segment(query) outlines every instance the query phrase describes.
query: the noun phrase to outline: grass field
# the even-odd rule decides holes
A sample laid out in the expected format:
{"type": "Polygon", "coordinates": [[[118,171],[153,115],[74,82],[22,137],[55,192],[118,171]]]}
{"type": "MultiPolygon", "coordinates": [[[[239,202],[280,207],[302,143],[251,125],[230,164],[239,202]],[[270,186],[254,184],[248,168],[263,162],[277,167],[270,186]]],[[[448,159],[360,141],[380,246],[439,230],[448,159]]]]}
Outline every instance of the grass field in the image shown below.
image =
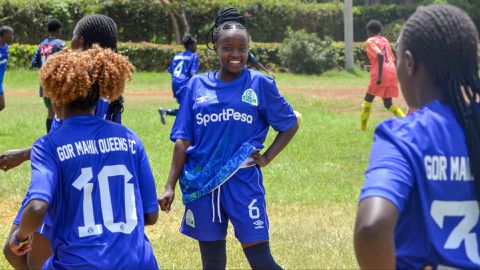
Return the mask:
{"type": "MultiPolygon", "coordinates": [[[[363,173],[367,166],[374,125],[392,115],[383,108],[380,99],[375,102],[368,131],[364,133],[357,132],[360,106],[368,81],[368,74],[359,70],[353,73],[341,72],[329,72],[321,76],[306,76],[287,74],[277,74],[277,85],[295,109],[303,113],[303,120],[295,138],[276,160],[263,170],[266,189],[270,224],[271,248],[274,256],[280,265],[287,269],[356,268],[352,242],[353,225],[359,191],[363,181],[363,173]]],[[[171,96],[169,75],[165,73],[136,73],[127,88],[125,98],[124,124],[136,132],[144,142],[156,179],[157,193],[161,194],[168,173],[173,145],[168,138],[174,118],[168,118],[166,126],[160,124],[157,107],[175,107],[176,103],[171,96]]],[[[7,70],[5,84],[7,108],[0,113],[0,152],[14,148],[21,148],[29,146],[44,133],[46,112],[42,101],[38,96],[38,74],[33,71],[19,71],[7,70]]],[[[183,212],[180,193],[177,187],[177,198],[173,206],[173,211],[168,214],[161,213],[157,224],[146,229],[161,269],[188,269],[201,267],[197,242],[180,234],[178,230],[183,212]]],[[[28,162],[6,173],[0,172],[0,201],[2,208],[0,215],[0,237],[4,240],[29,183],[30,166],[28,162]]],[[[249,268],[248,264],[230,226],[228,239],[228,269],[249,268]]],[[[0,269],[9,268],[6,259],[0,257],[0,269]]],[[[266,142],[268,146],[275,134],[272,130],[266,142]]],[[[404,108],[406,104],[399,102],[404,108]]]]}

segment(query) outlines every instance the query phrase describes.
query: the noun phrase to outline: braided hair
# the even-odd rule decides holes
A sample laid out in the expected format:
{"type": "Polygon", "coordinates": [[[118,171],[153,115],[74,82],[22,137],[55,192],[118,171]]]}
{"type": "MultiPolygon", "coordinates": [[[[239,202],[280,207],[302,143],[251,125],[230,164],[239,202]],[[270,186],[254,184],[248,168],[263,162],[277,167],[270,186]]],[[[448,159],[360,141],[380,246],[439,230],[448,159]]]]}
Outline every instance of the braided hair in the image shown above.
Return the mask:
{"type": "MultiPolygon", "coordinates": [[[[93,14],[84,17],[77,23],[76,28],[77,34],[83,38],[84,42],[83,46],[85,50],[91,48],[93,44],[97,44],[103,48],[109,48],[117,52],[117,43],[118,33],[117,26],[113,20],[108,16],[100,14],[93,14]]],[[[99,97],[99,93],[97,85],[93,83],[92,90],[85,97],[81,97],[70,103],[71,106],[81,108],[91,107],[91,104],[96,103],[99,97]]],[[[124,100],[122,96],[117,99],[113,100],[110,104],[106,119],[119,122],[119,116],[123,111],[123,104],[124,100]]]]}
{"type": "Polygon", "coordinates": [[[210,30],[207,34],[207,48],[213,50],[209,45],[211,41],[214,45],[219,38],[222,30],[235,29],[246,29],[246,21],[244,15],[240,14],[235,8],[224,8],[219,10],[216,17],[214,26],[210,30]]]}
{"type": "Polygon", "coordinates": [[[480,200],[480,114],[478,108],[478,102],[480,98],[480,90],[477,53],[478,33],[473,22],[467,14],[460,9],[450,5],[434,5],[420,8],[409,18],[404,27],[401,37],[405,50],[409,50],[416,60],[424,64],[435,84],[440,87],[451,106],[465,133],[467,146],[470,162],[470,167],[475,180],[474,184],[478,200],[480,200]]]}
{"type": "Polygon", "coordinates": [[[104,15],[98,14],[94,14],[83,17],[77,24],[76,27],[77,34],[83,38],[84,42],[84,48],[90,48],[94,43],[99,44],[103,48],[109,48],[113,50],[117,50],[117,42],[118,32],[117,27],[114,21],[109,17],[104,15]]]}

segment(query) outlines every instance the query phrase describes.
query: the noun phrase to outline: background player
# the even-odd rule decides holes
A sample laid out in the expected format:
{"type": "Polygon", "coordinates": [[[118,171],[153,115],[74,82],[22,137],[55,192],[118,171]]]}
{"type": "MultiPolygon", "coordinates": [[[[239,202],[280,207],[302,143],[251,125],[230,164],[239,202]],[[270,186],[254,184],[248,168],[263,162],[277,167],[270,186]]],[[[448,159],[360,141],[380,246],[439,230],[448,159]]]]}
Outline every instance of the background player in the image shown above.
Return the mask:
{"type": "MultiPolygon", "coordinates": [[[[76,25],[71,43],[72,49],[88,49],[95,43],[103,47],[116,50],[117,46],[117,38],[118,34],[115,22],[107,16],[98,14],[83,17],[76,25]]],[[[49,237],[51,236],[44,230],[39,230],[39,233],[35,233],[33,239],[34,239],[32,249],[27,255],[21,256],[15,256],[10,250],[8,246],[8,241],[14,232],[18,227],[25,203],[28,198],[25,198],[19,211],[15,219],[4,247],[4,255],[12,266],[16,269],[27,269],[29,265],[31,269],[40,269],[47,258],[51,256],[51,252],[49,237]]],[[[17,166],[23,162],[30,159],[31,147],[19,150],[10,150],[0,156],[0,169],[7,170],[17,166]]],[[[107,99],[100,99],[95,108],[95,115],[103,119],[111,120],[118,123],[121,115],[115,115],[109,107],[110,107],[107,99]]],[[[56,108],[59,118],[54,119],[51,130],[52,131],[61,126],[63,117],[63,113],[56,108]]]]}
{"type": "MultiPolygon", "coordinates": [[[[186,50],[178,54],[172,59],[171,64],[168,69],[168,72],[171,73],[173,97],[177,100],[178,104],[181,104],[181,100],[185,94],[183,88],[187,84],[191,77],[197,74],[199,69],[199,62],[198,55],[194,53],[197,51],[197,43],[196,39],[189,35],[186,35],[183,39],[183,43],[186,50]]],[[[166,115],[176,116],[178,109],[168,109],[160,108],[159,111],[161,119],[162,124],[165,124],[165,119],[166,115]]]]}
{"type": "Polygon", "coordinates": [[[362,105],[360,129],[361,131],[365,131],[370,114],[373,100],[377,96],[382,98],[385,108],[392,112],[397,117],[403,117],[404,115],[403,111],[391,102],[393,97],[398,97],[398,84],[395,67],[395,59],[388,40],[384,37],[380,35],[382,28],[382,24],[376,20],[371,20],[366,27],[368,38],[366,42],[366,50],[371,65],[370,72],[370,83],[362,105]]]}
{"type": "Polygon", "coordinates": [[[9,26],[4,26],[0,27],[0,112],[4,109],[6,105],[4,95],[3,81],[6,68],[8,60],[8,46],[13,40],[14,34],[14,30],[9,26]]]}
{"type": "Polygon", "coordinates": [[[245,254],[252,269],[280,269],[270,253],[265,196],[260,168],[268,165],[280,153],[293,137],[298,128],[297,119],[291,107],[280,94],[273,80],[260,72],[244,68],[248,57],[249,42],[244,16],[231,7],[219,11],[208,39],[212,40],[220,65],[219,70],[193,77],[184,89],[185,93],[171,133],[171,140],[175,142],[174,152],[169,175],[165,190],[159,200],[162,211],[169,211],[173,200],[176,183],[179,178],[185,205],[185,213],[180,232],[199,241],[203,269],[226,269],[226,242],[227,224],[230,219],[235,229],[235,235],[242,245],[245,254]],[[270,125],[278,132],[273,143],[263,154],[259,152],[262,148],[270,125]]]}
{"type": "Polygon", "coordinates": [[[421,109],[402,119],[388,120],[377,126],[365,183],[361,193],[355,228],[355,250],[360,267],[366,269],[474,269],[480,268],[479,244],[480,154],[480,119],[479,108],[480,90],[477,53],[478,33],[473,22],[466,13],[455,7],[447,5],[434,5],[418,9],[408,20],[401,35],[397,53],[398,57],[397,68],[402,91],[409,107],[421,109]]]}
{"type": "MultiPolygon", "coordinates": [[[[57,52],[61,51],[65,44],[63,40],[59,39],[62,33],[62,23],[57,19],[50,19],[47,24],[48,34],[48,38],[42,41],[35,52],[33,58],[31,65],[32,67],[41,68],[45,63],[48,57],[49,56],[57,52]]],[[[50,130],[55,113],[54,113],[51,102],[47,97],[44,97],[42,88],[40,85],[39,96],[43,97],[45,105],[48,111],[46,122],[47,134],[50,130]]]]}
{"type": "MultiPolygon", "coordinates": [[[[71,45],[72,49],[88,49],[95,43],[105,48],[110,48],[116,52],[117,46],[117,41],[118,33],[116,24],[110,17],[99,14],[87,15],[79,21],[74,30],[71,45]]],[[[101,98],[95,108],[95,115],[105,119],[111,120],[118,123],[121,123],[121,114],[123,110],[123,98],[121,97],[112,102],[101,98]]],[[[6,171],[16,167],[30,159],[30,146],[29,148],[9,150],[0,155],[0,169],[6,171]]],[[[58,126],[61,122],[58,118],[53,120],[53,126],[58,126]]]]}
{"type": "Polygon", "coordinates": [[[155,224],[158,216],[158,207],[153,176],[143,144],[135,134],[124,126],[94,116],[94,109],[100,97],[116,98],[123,93],[125,82],[129,80],[133,67],[126,58],[110,50],[95,45],[90,49],[83,51],[63,51],[51,56],[41,70],[41,81],[47,96],[61,107],[65,119],[61,128],[37,140],[32,147],[32,167],[31,182],[28,193],[27,205],[24,210],[19,227],[10,239],[9,246],[14,254],[22,255],[29,251],[32,234],[42,225],[46,212],[52,223],[51,231],[52,235],[53,256],[49,258],[43,268],[48,269],[60,268],[79,269],[158,269],[151,245],[145,235],[144,226],[155,224]],[[73,77],[77,80],[67,80],[73,77]]]}

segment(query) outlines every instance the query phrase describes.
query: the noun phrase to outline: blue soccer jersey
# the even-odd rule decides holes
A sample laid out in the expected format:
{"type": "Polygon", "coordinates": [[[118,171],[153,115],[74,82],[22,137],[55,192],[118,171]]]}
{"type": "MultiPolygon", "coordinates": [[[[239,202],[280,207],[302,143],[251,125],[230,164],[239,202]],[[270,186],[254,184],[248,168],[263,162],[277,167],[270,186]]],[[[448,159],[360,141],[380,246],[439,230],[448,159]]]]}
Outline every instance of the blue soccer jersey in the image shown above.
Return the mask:
{"type": "MultiPolygon", "coordinates": [[[[244,69],[241,75],[231,82],[224,82],[216,77],[217,71],[212,72],[193,77],[186,86],[185,96],[180,106],[171,134],[171,140],[184,139],[192,143],[187,152],[188,158],[184,170],[194,172],[202,168],[206,174],[222,166],[246,143],[259,150],[263,148],[263,144],[270,126],[277,131],[285,131],[295,124],[297,120],[292,108],[280,94],[273,80],[259,72],[248,69],[244,69]]],[[[181,179],[180,184],[185,184],[181,179]]]]}
{"type": "Polygon", "coordinates": [[[6,44],[2,47],[1,45],[0,48],[0,94],[3,94],[4,92],[3,84],[4,76],[7,64],[8,58],[8,44],[6,44]]]}
{"type": "Polygon", "coordinates": [[[59,39],[55,38],[47,38],[40,43],[34,54],[31,66],[39,68],[43,66],[45,63],[48,57],[53,54],[62,50],[65,45],[65,42],[59,39]]]}
{"type": "Polygon", "coordinates": [[[420,110],[401,119],[387,120],[377,127],[364,186],[361,191],[360,200],[374,196],[382,197],[392,202],[399,210],[399,217],[395,232],[397,269],[420,269],[429,264],[434,270],[441,266],[454,267],[461,269],[476,269],[480,268],[479,241],[479,207],[474,187],[473,176],[470,170],[465,135],[452,109],[438,101],[434,101],[420,110]]]}
{"type": "Polygon", "coordinates": [[[59,128],[38,140],[32,147],[31,162],[32,167],[31,184],[28,191],[28,200],[39,199],[50,203],[47,214],[51,221],[51,241],[54,253],[43,268],[50,269],[158,269],[151,246],[144,233],[144,214],[158,211],[154,179],[143,144],[138,137],[124,126],[92,116],[80,116],[66,119],[59,128]]]}
{"type": "Polygon", "coordinates": [[[181,88],[186,85],[191,77],[198,73],[199,64],[199,60],[197,55],[193,52],[189,50],[185,50],[184,52],[178,54],[173,58],[171,63],[167,71],[172,74],[172,88],[175,97],[183,95],[181,88]]]}
{"type": "MultiPolygon", "coordinates": [[[[95,116],[96,116],[102,119],[106,119],[109,108],[109,104],[108,100],[104,99],[99,99],[99,100],[95,108],[95,116]]],[[[20,224],[20,220],[25,206],[28,201],[29,194],[27,193],[17,214],[13,222],[16,225],[20,224]]],[[[50,132],[53,132],[63,124],[63,120],[54,117],[51,125],[50,132]]],[[[50,235],[46,233],[43,226],[37,232],[44,234],[45,237],[50,238],[50,235]]],[[[47,227],[51,227],[51,223],[49,220],[48,215],[47,215],[44,222],[47,227]]],[[[107,119],[120,124],[121,114],[115,119],[107,119]]]]}

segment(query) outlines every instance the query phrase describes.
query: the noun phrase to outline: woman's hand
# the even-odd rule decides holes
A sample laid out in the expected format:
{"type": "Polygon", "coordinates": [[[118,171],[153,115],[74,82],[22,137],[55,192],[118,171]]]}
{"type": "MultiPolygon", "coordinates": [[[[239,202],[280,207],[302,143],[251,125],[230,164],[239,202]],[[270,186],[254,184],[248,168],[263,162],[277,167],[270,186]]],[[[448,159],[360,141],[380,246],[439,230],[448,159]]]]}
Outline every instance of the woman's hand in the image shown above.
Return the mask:
{"type": "Polygon", "coordinates": [[[268,165],[269,163],[269,161],[267,157],[259,152],[255,152],[249,156],[254,159],[250,163],[249,161],[248,166],[253,166],[257,165],[261,167],[264,167],[268,165]]]}
{"type": "Polygon", "coordinates": [[[166,188],[162,195],[157,199],[160,206],[161,210],[166,212],[167,214],[171,209],[171,205],[174,200],[175,196],[175,193],[173,189],[171,188],[166,187],[166,188]]]}
{"type": "Polygon", "coordinates": [[[11,236],[9,239],[9,247],[10,249],[15,255],[20,256],[24,255],[30,251],[32,250],[32,243],[33,239],[32,236],[27,237],[26,239],[22,239],[15,241],[15,237],[16,239],[18,232],[18,228],[11,236]]]}

